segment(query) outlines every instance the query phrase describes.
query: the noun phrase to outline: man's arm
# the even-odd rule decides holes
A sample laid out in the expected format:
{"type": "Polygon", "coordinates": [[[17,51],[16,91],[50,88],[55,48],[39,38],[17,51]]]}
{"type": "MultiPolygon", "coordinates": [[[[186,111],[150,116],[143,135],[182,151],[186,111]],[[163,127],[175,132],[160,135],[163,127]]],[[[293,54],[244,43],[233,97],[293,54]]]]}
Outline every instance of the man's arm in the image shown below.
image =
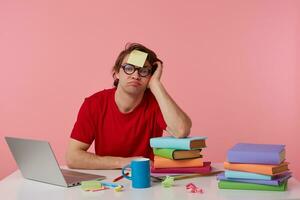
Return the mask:
{"type": "Polygon", "coordinates": [[[127,164],[129,164],[132,159],[137,158],[135,157],[125,158],[121,157],[103,156],[98,156],[93,153],[91,153],[87,152],[87,151],[91,144],[87,144],[73,139],[71,139],[66,153],[66,159],[67,165],[69,168],[86,169],[114,169],[121,168],[127,164]]]}
{"type": "Polygon", "coordinates": [[[167,92],[160,80],[160,79],[162,72],[162,65],[160,62],[156,62],[157,66],[157,68],[155,72],[151,78],[149,82],[149,87],[156,99],[162,112],[163,117],[167,125],[167,127],[166,131],[179,138],[183,137],[187,137],[190,133],[190,131],[192,124],[191,120],[184,111],[180,109],[180,108],[167,92]]]}

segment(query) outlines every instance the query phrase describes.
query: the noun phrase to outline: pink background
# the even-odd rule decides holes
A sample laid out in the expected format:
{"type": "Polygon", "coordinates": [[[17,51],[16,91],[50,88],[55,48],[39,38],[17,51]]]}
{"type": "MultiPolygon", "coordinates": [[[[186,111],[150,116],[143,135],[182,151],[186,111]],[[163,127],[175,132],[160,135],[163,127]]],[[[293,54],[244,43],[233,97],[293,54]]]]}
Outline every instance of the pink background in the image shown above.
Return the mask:
{"type": "Polygon", "coordinates": [[[75,121],[78,110],[84,98],[98,91],[112,86],[111,68],[118,54],[124,47],[126,42],[140,42],[156,51],[165,64],[163,82],[171,95],[193,120],[192,135],[208,135],[208,147],[204,152],[207,159],[217,162],[225,161],[227,150],[237,142],[278,143],[286,144],[287,158],[296,177],[300,178],[299,142],[300,118],[300,1],[251,0],[247,1],[234,0],[226,1],[141,1],[99,1],[95,0],[85,1],[39,1],[24,1],[0,0],[0,89],[1,93],[0,104],[0,150],[1,154],[0,179],[16,170],[16,165],[4,140],[4,136],[13,136],[49,140],[60,163],[64,165],[64,155],[70,132],[75,121]]]}

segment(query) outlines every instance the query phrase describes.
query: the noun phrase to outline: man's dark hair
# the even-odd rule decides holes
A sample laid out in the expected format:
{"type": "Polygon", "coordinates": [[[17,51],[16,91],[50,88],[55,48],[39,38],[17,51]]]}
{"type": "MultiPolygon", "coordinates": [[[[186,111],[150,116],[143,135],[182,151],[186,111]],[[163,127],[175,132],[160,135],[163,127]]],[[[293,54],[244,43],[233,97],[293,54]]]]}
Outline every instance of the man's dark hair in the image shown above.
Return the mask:
{"type": "Polygon", "coordinates": [[[134,50],[138,50],[144,52],[148,54],[147,59],[146,59],[150,64],[153,68],[153,63],[157,62],[155,61],[160,61],[162,64],[162,62],[157,56],[155,53],[155,52],[141,44],[137,43],[127,43],[124,50],[119,54],[116,60],[112,70],[114,81],[114,86],[117,87],[119,80],[115,77],[116,73],[118,73],[121,67],[122,62],[124,58],[134,50]]]}

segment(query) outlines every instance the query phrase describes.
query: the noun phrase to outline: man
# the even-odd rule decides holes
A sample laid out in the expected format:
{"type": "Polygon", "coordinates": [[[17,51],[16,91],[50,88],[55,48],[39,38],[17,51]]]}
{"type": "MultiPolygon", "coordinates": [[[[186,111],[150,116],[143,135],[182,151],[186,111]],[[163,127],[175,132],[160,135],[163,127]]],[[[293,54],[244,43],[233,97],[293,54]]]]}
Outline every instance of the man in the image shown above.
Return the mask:
{"type": "Polygon", "coordinates": [[[153,158],[152,150],[149,145],[150,138],[162,136],[163,130],[165,130],[172,135],[179,138],[189,136],[191,125],[191,119],[180,109],[169,95],[160,80],[163,68],[162,63],[153,51],[140,44],[134,43],[126,46],[125,50],[120,53],[113,68],[113,75],[115,88],[101,91],[85,99],[85,100],[79,111],[77,120],[71,134],[71,139],[67,150],[66,157],[67,165],[71,168],[94,169],[113,169],[120,168],[129,163],[133,158],[140,157],[144,157],[153,158]],[[95,154],[86,152],[94,140],[95,142],[95,154]],[[140,67],[131,64],[143,60],[143,55],[145,59],[140,67]]]}

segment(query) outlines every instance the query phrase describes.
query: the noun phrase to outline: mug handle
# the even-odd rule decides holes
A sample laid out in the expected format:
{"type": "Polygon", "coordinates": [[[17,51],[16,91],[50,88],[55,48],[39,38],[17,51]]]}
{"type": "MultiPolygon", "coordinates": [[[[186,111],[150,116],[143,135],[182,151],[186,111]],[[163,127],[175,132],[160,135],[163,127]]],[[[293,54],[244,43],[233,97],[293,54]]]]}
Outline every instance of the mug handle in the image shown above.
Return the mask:
{"type": "Polygon", "coordinates": [[[130,164],[127,165],[122,168],[122,176],[126,178],[127,179],[132,180],[132,177],[131,176],[127,176],[125,173],[126,168],[130,168],[130,164]]]}

